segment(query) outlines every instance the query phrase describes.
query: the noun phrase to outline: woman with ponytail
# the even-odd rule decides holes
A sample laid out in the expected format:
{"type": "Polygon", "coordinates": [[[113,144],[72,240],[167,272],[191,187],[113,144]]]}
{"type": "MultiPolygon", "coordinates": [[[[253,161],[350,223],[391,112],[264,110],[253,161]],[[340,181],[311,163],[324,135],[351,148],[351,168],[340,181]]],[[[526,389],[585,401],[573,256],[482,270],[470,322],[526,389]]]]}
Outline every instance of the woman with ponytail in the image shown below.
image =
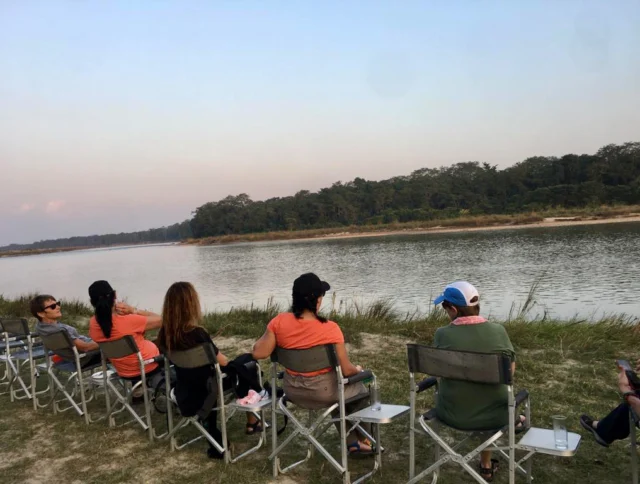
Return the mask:
{"type": "MultiPolygon", "coordinates": [[[[92,306],[95,308],[95,312],[89,323],[89,336],[97,343],[119,339],[127,335],[132,335],[142,355],[143,361],[159,355],[159,350],[153,342],[145,339],[145,331],[161,328],[161,317],[153,312],[142,311],[123,303],[117,303],[116,292],[107,281],[96,281],[89,288],[89,294],[92,306]]],[[[112,359],[111,362],[119,376],[127,378],[134,378],[140,376],[139,362],[135,354],[121,358],[112,359]]],[[[161,371],[156,362],[145,367],[146,376],[150,376],[161,371]]]]}
{"type": "MultiPolygon", "coordinates": [[[[352,364],[347,355],[343,333],[336,323],[325,318],[318,314],[325,293],[330,290],[330,285],[312,273],[305,273],[294,281],[292,293],[292,306],[290,312],[280,314],[270,321],[264,334],[253,346],[253,355],[255,359],[268,358],[277,346],[286,349],[305,349],[324,344],[334,344],[343,375],[347,377],[362,371],[361,367],[352,364]]],[[[284,376],[284,390],[286,397],[295,404],[308,409],[318,409],[325,408],[338,401],[338,389],[336,376],[330,367],[316,372],[298,373],[287,370],[284,376]]],[[[346,437],[350,455],[374,455],[371,443],[365,436],[353,431],[346,437]]],[[[345,386],[345,399],[369,393],[362,383],[345,386]]],[[[369,405],[366,398],[346,405],[347,413],[352,413],[369,405]]],[[[366,431],[371,433],[366,424],[362,424],[366,431]]],[[[339,421],[336,426],[340,432],[339,421]]]]}

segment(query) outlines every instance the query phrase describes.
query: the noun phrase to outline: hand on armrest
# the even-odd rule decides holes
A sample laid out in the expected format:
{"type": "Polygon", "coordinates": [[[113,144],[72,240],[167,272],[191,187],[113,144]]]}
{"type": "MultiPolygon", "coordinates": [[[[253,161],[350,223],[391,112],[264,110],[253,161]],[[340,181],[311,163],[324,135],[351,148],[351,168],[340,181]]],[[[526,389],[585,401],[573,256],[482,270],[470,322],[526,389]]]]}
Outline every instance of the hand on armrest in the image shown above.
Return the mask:
{"type": "Polygon", "coordinates": [[[432,387],[437,384],[437,378],[435,377],[429,377],[417,383],[417,393],[419,393],[428,389],[432,387]]]}
{"type": "Polygon", "coordinates": [[[359,372],[346,378],[347,382],[347,384],[351,384],[363,381],[364,380],[371,378],[374,376],[372,371],[370,370],[363,370],[359,372]]]}
{"type": "Polygon", "coordinates": [[[529,395],[529,394],[528,390],[523,389],[518,392],[515,397],[515,405],[516,407],[520,405],[526,400],[528,399],[529,395]]]}

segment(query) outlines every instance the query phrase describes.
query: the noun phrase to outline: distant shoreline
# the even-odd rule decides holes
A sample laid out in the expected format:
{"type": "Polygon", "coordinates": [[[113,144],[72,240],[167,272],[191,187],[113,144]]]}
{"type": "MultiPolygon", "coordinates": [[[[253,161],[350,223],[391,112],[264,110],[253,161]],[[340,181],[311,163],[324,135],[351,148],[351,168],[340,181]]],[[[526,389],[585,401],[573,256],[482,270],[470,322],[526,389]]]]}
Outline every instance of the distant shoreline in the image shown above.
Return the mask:
{"type": "MultiPolygon", "coordinates": [[[[407,224],[407,228],[402,228],[402,224],[395,224],[394,228],[386,229],[373,226],[356,226],[341,228],[324,229],[284,232],[272,232],[253,234],[241,234],[229,236],[212,237],[200,239],[190,239],[186,241],[163,244],[156,244],[150,243],[109,246],[74,247],[43,249],[32,249],[0,252],[0,258],[38,255],[83,250],[125,247],[138,247],[150,245],[198,245],[203,246],[287,240],[298,241],[341,239],[364,237],[374,237],[471,232],[534,228],[544,228],[640,222],[640,213],[630,213],[622,215],[601,217],[594,216],[588,217],[581,216],[569,217],[523,217],[515,216],[510,221],[496,222],[491,218],[483,225],[479,223],[482,217],[468,219],[468,225],[462,224],[455,226],[435,225],[431,227],[420,227],[415,223],[407,224]]],[[[496,216],[503,219],[508,220],[510,216],[496,216]]]]}

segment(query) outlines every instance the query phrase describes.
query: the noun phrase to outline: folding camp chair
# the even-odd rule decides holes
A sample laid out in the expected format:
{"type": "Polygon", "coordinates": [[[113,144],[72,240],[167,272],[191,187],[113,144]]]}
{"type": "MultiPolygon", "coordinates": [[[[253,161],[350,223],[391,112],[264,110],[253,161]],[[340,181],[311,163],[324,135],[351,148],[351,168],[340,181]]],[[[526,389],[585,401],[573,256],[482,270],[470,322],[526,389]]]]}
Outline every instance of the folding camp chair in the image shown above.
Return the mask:
{"type": "Polygon", "coordinates": [[[556,448],[553,430],[530,427],[531,419],[529,393],[522,389],[514,398],[510,359],[507,355],[456,351],[434,348],[413,344],[408,344],[408,360],[411,386],[410,395],[411,414],[410,421],[410,483],[415,483],[429,474],[433,474],[432,484],[437,481],[440,467],[447,462],[459,463],[479,484],[486,482],[473,466],[468,463],[484,450],[495,450],[509,461],[509,484],[515,484],[515,470],[526,476],[528,484],[532,481],[531,468],[533,455],[537,453],[568,457],[573,456],[580,442],[580,435],[568,432],[568,446],[565,450],[556,448]],[[416,395],[430,388],[438,389],[437,377],[484,384],[506,384],[508,391],[508,425],[502,428],[477,431],[466,431],[462,429],[454,429],[437,418],[436,409],[431,409],[419,417],[420,428],[416,427],[416,395]],[[434,464],[415,476],[415,433],[426,433],[436,442],[434,464]],[[441,425],[469,435],[455,446],[450,445],[436,432],[441,425]],[[516,410],[521,404],[525,404],[526,432],[516,444],[516,410]],[[481,438],[482,442],[479,446],[464,455],[458,452],[462,445],[474,438],[481,438]],[[415,373],[432,375],[416,384],[415,373]],[[508,445],[498,445],[499,439],[506,433],[508,437],[508,445]],[[525,455],[516,461],[516,450],[525,451],[525,455]],[[444,457],[439,457],[441,448],[445,453],[444,457]],[[526,463],[526,469],[521,465],[526,463]]]}
{"type": "MultiPolygon", "coordinates": [[[[252,405],[241,405],[235,402],[227,403],[229,398],[234,399],[235,395],[232,389],[224,391],[223,386],[223,381],[226,377],[221,370],[213,346],[209,343],[204,343],[188,350],[168,352],[165,356],[165,378],[170,401],[168,408],[169,437],[171,450],[179,450],[199,440],[204,438],[219,452],[224,454],[225,463],[234,463],[258,450],[266,440],[266,424],[264,410],[271,406],[271,398],[265,398],[252,405]],[[173,425],[173,407],[177,405],[174,391],[170,389],[170,364],[179,368],[190,369],[208,366],[213,366],[215,370],[215,379],[216,391],[211,393],[211,401],[206,401],[204,405],[211,404],[211,410],[218,410],[222,437],[222,444],[216,441],[202,424],[197,416],[183,416],[176,426],[173,425]],[[253,413],[262,421],[262,431],[258,443],[249,449],[235,457],[231,456],[231,451],[227,445],[227,427],[226,423],[229,417],[227,410],[253,413]],[[178,444],[176,437],[177,432],[189,426],[195,427],[202,435],[182,444],[178,444]]],[[[261,370],[255,361],[245,365],[255,368],[260,386],[262,386],[261,370]]]]}
{"type": "Polygon", "coordinates": [[[149,390],[145,368],[148,365],[161,362],[165,358],[161,355],[144,361],[134,339],[130,334],[116,340],[98,343],[101,351],[103,385],[105,392],[107,411],[106,415],[110,427],[116,427],[115,415],[127,411],[133,418],[118,425],[122,426],[135,422],[148,432],[149,440],[160,439],[166,436],[167,432],[159,435],[153,428],[151,417],[151,404],[149,396],[149,390]],[[107,360],[121,358],[135,354],[139,364],[140,377],[132,378],[122,377],[107,370],[107,360]],[[144,408],[144,416],[140,415],[132,406],[133,392],[138,388],[142,389],[144,408]],[[116,401],[112,407],[110,392],[114,394],[116,401]]]}
{"type": "Polygon", "coordinates": [[[6,387],[7,391],[0,393],[0,395],[9,393],[11,401],[25,399],[32,400],[34,410],[37,410],[37,395],[48,392],[48,388],[40,391],[36,390],[36,378],[39,374],[34,362],[45,357],[45,350],[43,346],[35,342],[37,335],[30,332],[26,319],[1,319],[0,324],[4,354],[0,355],[0,361],[5,363],[6,382],[0,383],[0,387],[6,387]],[[29,384],[25,382],[22,376],[25,365],[29,369],[29,384]],[[16,383],[20,388],[15,388],[16,383]]]}
{"type": "Polygon", "coordinates": [[[8,342],[5,342],[5,336],[2,327],[2,321],[0,318],[0,357],[2,372],[0,378],[0,388],[7,386],[11,378],[12,374],[9,365],[9,359],[8,355],[11,351],[20,349],[25,351],[28,350],[27,342],[23,339],[18,339],[15,337],[10,337],[8,342]]]}
{"type": "Polygon", "coordinates": [[[275,394],[279,377],[278,364],[289,370],[300,373],[312,372],[328,368],[335,374],[337,381],[339,400],[325,409],[318,411],[319,416],[314,415],[313,411],[309,410],[309,426],[305,426],[286,406],[288,400],[286,394],[279,399],[274,399],[272,406],[272,423],[276,422],[277,413],[283,414],[294,426],[293,432],[278,446],[278,432],[272,430],[272,452],[269,458],[273,461],[273,475],[276,479],[279,473],[285,473],[309,460],[312,456],[315,448],[342,476],[344,484],[351,484],[351,478],[348,465],[347,435],[356,429],[372,441],[376,449],[376,458],[372,470],[353,482],[358,483],[371,476],[380,468],[382,463],[379,424],[389,423],[395,418],[409,411],[409,407],[394,405],[379,405],[380,408],[367,407],[347,416],[345,405],[368,397],[362,394],[345,401],[345,386],[369,380],[376,386],[375,375],[368,369],[350,377],[344,378],[337,358],[334,344],[316,346],[308,349],[285,349],[277,347],[271,356],[272,364],[272,390],[275,394]],[[285,447],[296,437],[302,437],[308,442],[306,457],[283,469],[280,464],[280,455],[285,447]],[[341,456],[339,461],[318,441],[319,437],[337,421],[340,425],[340,433],[341,456]],[[361,426],[363,422],[372,423],[375,438],[367,433],[361,426]],[[331,417],[334,410],[339,410],[339,417],[331,417]]]}
{"type": "Polygon", "coordinates": [[[46,349],[63,358],[61,362],[53,363],[47,351],[45,355],[46,363],[40,367],[47,373],[49,379],[50,399],[42,405],[38,400],[38,407],[44,408],[51,404],[54,414],[73,409],[83,418],[87,424],[103,419],[104,416],[93,419],[87,410],[87,403],[94,399],[95,388],[90,377],[93,370],[100,367],[100,362],[89,366],[82,367],[83,360],[87,358],[92,354],[79,353],[68,333],[64,330],[52,334],[41,335],[41,339],[46,349]],[[58,377],[66,374],[66,382],[62,383],[58,377]],[[70,394],[67,390],[68,385],[74,385],[70,394]],[[63,398],[56,400],[58,393],[63,394],[63,398]],[[64,406],[60,405],[66,401],[69,405],[64,406]],[[79,401],[75,398],[79,396],[79,401]]]}

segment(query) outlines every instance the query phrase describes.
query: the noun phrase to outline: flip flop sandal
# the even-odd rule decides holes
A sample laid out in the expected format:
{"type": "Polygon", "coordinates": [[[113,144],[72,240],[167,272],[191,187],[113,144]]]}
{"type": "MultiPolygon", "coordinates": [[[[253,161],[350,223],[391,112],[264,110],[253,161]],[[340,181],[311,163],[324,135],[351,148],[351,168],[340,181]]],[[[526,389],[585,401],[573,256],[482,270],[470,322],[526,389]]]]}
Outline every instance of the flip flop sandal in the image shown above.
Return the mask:
{"type": "Polygon", "coordinates": [[[580,418],[580,422],[581,426],[592,433],[595,439],[598,444],[604,447],[609,447],[609,443],[606,442],[597,432],[596,428],[592,427],[594,421],[590,416],[586,415],[582,415],[580,418]]]}
{"type": "Polygon", "coordinates": [[[519,421],[516,423],[515,428],[515,434],[519,434],[527,430],[527,424],[526,417],[523,415],[518,415],[519,421]]]}
{"type": "Polygon", "coordinates": [[[252,435],[257,433],[261,433],[263,430],[263,428],[260,421],[258,421],[252,424],[248,423],[247,422],[245,433],[248,435],[252,435]]]}
{"type": "Polygon", "coordinates": [[[491,468],[484,468],[480,462],[479,465],[479,472],[482,477],[488,482],[492,482],[495,475],[499,468],[499,464],[497,459],[491,459],[491,468]]]}

